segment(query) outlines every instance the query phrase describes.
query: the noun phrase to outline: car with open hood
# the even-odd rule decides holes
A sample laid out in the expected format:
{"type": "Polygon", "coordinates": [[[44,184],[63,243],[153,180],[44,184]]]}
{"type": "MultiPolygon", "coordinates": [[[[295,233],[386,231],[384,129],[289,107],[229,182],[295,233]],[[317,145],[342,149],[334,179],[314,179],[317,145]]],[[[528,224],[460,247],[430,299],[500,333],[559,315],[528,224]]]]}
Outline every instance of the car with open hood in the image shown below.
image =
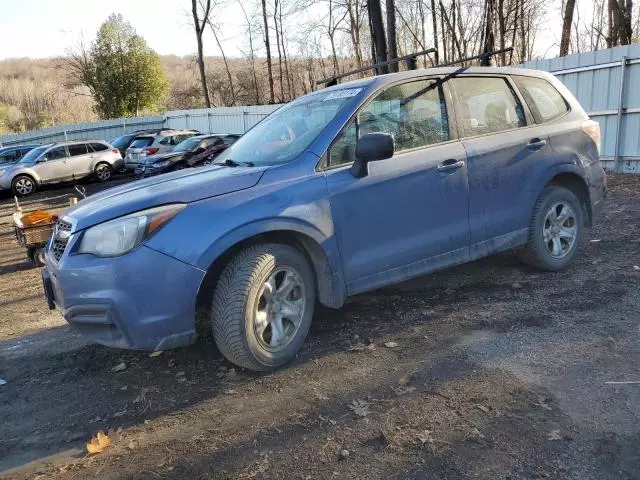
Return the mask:
{"type": "Polygon", "coordinates": [[[565,86],[548,73],[516,68],[459,68],[444,67],[383,75],[322,89],[292,101],[265,118],[205,168],[181,170],[115,187],[81,201],[61,215],[47,249],[43,283],[49,308],[59,308],[66,320],[78,331],[97,343],[122,348],[161,350],[191,344],[199,335],[212,333],[220,352],[236,365],[253,370],[271,370],[295,358],[307,336],[316,304],[339,309],[347,297],[505,250],[516,250],[525,262],[543,271],[556,271],[572,263],[587,228],[595,222],[607,191],[605,175],[599,159],[599,129],[565,86]]]}

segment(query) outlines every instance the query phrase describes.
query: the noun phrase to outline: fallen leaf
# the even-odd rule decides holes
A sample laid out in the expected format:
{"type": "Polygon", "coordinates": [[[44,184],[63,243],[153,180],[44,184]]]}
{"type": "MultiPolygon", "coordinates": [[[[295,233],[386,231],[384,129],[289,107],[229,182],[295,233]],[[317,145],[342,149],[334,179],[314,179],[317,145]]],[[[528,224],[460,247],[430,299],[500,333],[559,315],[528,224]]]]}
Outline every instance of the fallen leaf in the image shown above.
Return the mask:
{"type": "Polygon", "coordinates": [[[477,404],[476,407],[483,412],[487,414],[490,413],[490,409],[487,407],[483,405],[479,404],[477,404]]]}
{"type": "Polygon", "coordinates": [[[111,441],[108,436],[101,431],[99,431],[86,445],[87,452],[91,455],[95,454],[100,453],[106,448],[111,445],[111,441]]]}
{"type": "Polygon", "coordinates": [[[349,457],[350,453],[348,450],[344,449],[340,451],[340,459],[343,460],[347,459],[349,457]]]}
{"type": "Polygon", "coordinates": [[[564,439],[560,432],[560,430],[556,429],[557,430],[552,430],[548,435],[548,440],[552,441],[556,441],[564,439]]]}
{"type": "Polygon", "coordinates": [[[592,243],[597,243],[601,242],[601,239],[593,239],[589,241],[592,243]]]}
{"type": "Polygon", "coordinates": [[[164,351],[154,351],[148,356],[152,358],[160,356],[163,352],[164,351]]]}
{"type": "Polygon", "coordinates": [[[112,368],[112,371],[115,372],[119,372],[123,371],[127,369],[127,366],[125,362],[121,362],[112,368]]]}
{"type": "Polygon", "coordinates": [[[434,441],[433,437],[432,436],[432,432],[429,430],[425,430],[417,435],[418,439],[420,440],[423,445],[429,443],[433,443],[434,441]]]}
{"type": "Polygon", "coordinates": [[[390,348],[394,348],[398,346],[399,345],[395,342],[391,341],[389,342],[385,342],[384,345],[385,347],[390,348]]]}
{"type": "Polygon", "coordinates": [[[398,382],[399,385],[404,386],[409,385],[411,382],[411,375],[405,375],[401,377],[398,382]]]}
{"type": "Polygon", "coordinates": [[[369,409],[369,403],[362,399],[353,400],[353,402],[349,407],[357,416],[361,417],[365,417],[371,413],[369,409]]]}

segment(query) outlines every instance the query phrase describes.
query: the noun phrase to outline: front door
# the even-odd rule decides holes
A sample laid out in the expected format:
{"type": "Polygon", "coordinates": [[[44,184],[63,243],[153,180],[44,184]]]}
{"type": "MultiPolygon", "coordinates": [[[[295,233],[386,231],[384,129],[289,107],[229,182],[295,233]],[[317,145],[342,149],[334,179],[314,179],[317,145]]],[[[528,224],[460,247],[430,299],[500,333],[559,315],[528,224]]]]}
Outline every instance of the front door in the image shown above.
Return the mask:
{"type": "Polygon", "coordinates": [[[469,182],[469,216],[472,257],[478,257],[490,252],[511,248],[526,241],[532,207],[530,199],[531,184],[554,161],[546,129],[542,126],[535,125],[530,115],[526,114],[520,98],[508,77],[456,77],[449,81],[453,84],[460,135],[467,154],[469,182]]]}
{"type": "Polygon", "coordinates": [[[328,166],[325,172],[336,233],[349,295],[401,280],[441,267],[464,261],[468,258],[468,186],[464,147],[452,138],[442,88],[436,80],[420,80],[390,87],[379,94],[360,110],[356,118],[337,138],[329,152],[328,166]],[[368,176],[356,178],[350,173],[350,166],[354,159],[355,145],[358,137],[369,132],[385,132],[395,136],[395,155],[390,159],[368,163],[368,176]]]}
{"type": "Polygon", "coordinates": [[[59,146],[51,149],[45,154],[38,159],[38,163],[34,167],[34,169],[37,173],[42,183],[49,183],[67,180],[68,171],[67,164],[68,154],[66,146],[59,146]]]}

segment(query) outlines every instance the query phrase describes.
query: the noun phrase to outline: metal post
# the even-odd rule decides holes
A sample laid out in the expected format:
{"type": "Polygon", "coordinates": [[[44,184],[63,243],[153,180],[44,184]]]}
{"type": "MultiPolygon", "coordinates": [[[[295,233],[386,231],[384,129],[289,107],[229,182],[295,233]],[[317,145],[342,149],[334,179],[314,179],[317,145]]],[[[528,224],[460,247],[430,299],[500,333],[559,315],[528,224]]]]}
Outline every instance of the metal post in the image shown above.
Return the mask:
{"type": "Polygon", "coordinates": [[[246,133],[247,129],[247,117],[248,113],[247,111],[243,111],[243,133],[246,133]]]}
{"type": "Polygon", "coordinates": [[[625,88],[625,77],[627,62],[627,56],[622,56],[620,67],[620,86],[618,104],[618,109],[616,123],[616,135],[614,157],[614,170],[618,172],[622,172],[623,168],[620,156],[620,143],[622,123],[624,111],[623,105],[625,88]]]}
{"type": "Polygon", "coordinates": [[[185,129],[188,129],[189,127],[189,115],[185,113],[185,129]]]}
{"type": "Polygon", "coordinates": [[[64,133],[64,135],[65,141],[69,141],[68,140],[67,130],[65,128],[64,133]]]}
{"type": "Polygon", "coordinates": [[[122,121],[123,135],[126,134],[126,120],[124,117],[122,121]]]}
{"type": "Polygon", "coordinates": [[[207,111],[207,115],[208,131],[209,133],[213,133],[212,130],[211,120],[211,116],[210,111],[207,111]]]}

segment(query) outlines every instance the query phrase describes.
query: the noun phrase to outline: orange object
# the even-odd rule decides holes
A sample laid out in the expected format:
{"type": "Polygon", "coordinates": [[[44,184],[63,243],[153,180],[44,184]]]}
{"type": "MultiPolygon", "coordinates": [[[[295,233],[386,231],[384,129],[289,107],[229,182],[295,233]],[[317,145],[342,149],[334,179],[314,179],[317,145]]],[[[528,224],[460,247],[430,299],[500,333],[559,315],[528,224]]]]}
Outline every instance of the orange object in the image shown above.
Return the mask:
{"type": "Polygon", "coordinates": [[[25,214],[21,217],[22,224],[26,226],[47,223],[51,223],[53,220],[52,215],[48,212],[41,210],[37,210],[32,212],[25,214]]]}

